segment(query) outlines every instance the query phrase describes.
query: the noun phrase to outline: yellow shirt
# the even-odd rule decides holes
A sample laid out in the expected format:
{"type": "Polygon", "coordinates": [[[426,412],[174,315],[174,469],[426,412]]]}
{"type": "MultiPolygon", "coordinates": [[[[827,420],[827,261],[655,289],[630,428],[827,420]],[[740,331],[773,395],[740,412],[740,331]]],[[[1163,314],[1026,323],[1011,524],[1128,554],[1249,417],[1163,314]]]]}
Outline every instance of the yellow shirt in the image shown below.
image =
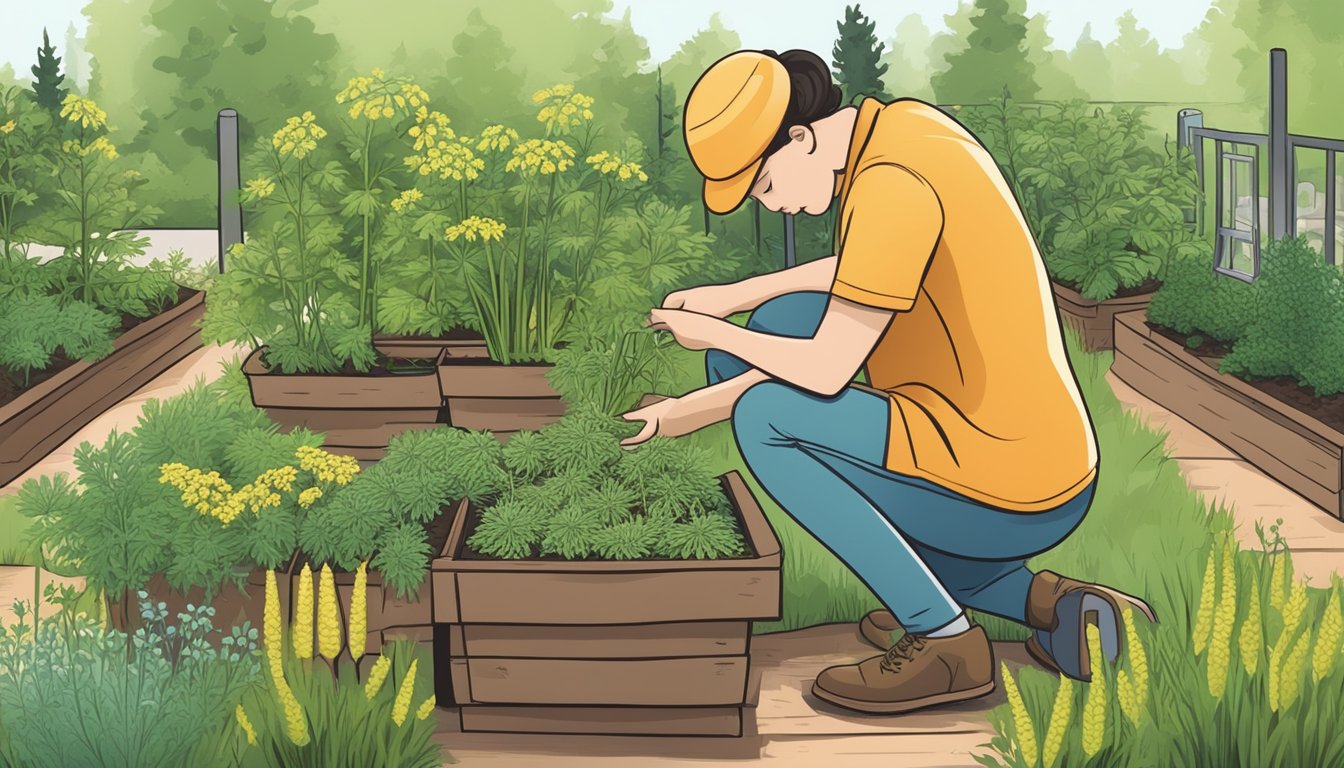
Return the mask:
{"type": "Polygon", "coordinates": [[[835,237],[838,266],[831,294],[854,302],[898,311],[866,363],[869,384],[891,397],[891,423],[885,465],[893,471],[922,478],[985,503],[1019,512],[1041,511],[1064,503],[1095,477],[1098,453],[1091,424],[1068,360],[1047,274],[1032,236],[1009,187],[988,151],[963,126],[931,105],[907,98],[886,104],[870,97],[860,105],[846,167],[836,186],[840,205],[835,237]]]}

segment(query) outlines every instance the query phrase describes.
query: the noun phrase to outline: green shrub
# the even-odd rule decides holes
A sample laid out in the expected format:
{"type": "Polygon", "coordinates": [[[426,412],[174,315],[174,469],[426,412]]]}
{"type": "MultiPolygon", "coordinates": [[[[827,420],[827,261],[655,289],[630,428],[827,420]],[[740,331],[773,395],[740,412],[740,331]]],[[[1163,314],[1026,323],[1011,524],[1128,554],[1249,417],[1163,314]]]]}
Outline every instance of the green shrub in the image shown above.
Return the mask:
{"type": "Polygon", "coordinates": [[[703,452],[686,442],[657,437],[633,449],[623,449],[619,443],[633,425],[605,414],[597,405],[590,403],[574,407],[566,418],[535,433],[523,432],[512,437],[499,462],[508,473],[509,487],[480,507],[482,518],[467,543],[478,552],[508,560],[557,554],[563,558],[637,559],[654,556],[680,559],[729,557],[745,552],[745,543],[729,503],[703,452]]]}
{"type": "Polygon", "coordinates": [[[63,306],[56,297],[45,295],[6,298],[0,305],[0,375],[10,380],[18,388],[26,388],[29,384],[31,372],[48,367],[58,348],[71,359],[98,360],[113,351],[114,328],[120,328],[119,319],[84,302],[72,301],[63,306]]]}
{"type": "Polygon", "coordinates": [[[67,586],[59,596],[48,587],[48,601],[62,606],[62,611],[40,621],[35,634],[22,606],[18,625],[0,628],[0,724],[6,736],[9,764],[45,768],[81,765],[174,768],[180,765],[214,765],[220,759],[202,746],[218,723],[225,721],[260,669],[256,629],[246,625],[224,632],[213,627],[213,608],[192,606],[174,618],[139,592],[142,627],[134,636],[103,628],[88,617],[73,612],[74,590],[67,586]]]}
{"type": "Polygon", "coordinates": [[[1231,342],[1243,336],[1253,314],[1254,286],[1240,280],[1213,272],[1212,248],[1205,244],[1198,254],[1174,258],[1168,262],[1162,278],[1162,285],[1154,295],[1147,310],[1149,320],[1184,334],[1202,333],[1224,342],[1231,342]]]}
{"type": "Polygon", "coordinates": [[[1329,264],[1301,238],[1272,242],[1263,250],[1261,272],[1255,284],[1255,303],[1244,333],[1221,364],[1221,370],[1243,377],[1289,376],[1321,397],[1344,392],[1344,270],[1329,264]]]}

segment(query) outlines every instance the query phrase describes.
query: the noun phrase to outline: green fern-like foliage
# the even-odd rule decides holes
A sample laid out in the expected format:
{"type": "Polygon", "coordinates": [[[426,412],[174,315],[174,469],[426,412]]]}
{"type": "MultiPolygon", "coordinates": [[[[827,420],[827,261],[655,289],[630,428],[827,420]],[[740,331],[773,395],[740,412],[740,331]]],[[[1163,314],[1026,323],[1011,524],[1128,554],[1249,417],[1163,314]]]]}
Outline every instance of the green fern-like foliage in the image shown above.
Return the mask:
{"type": "Polygon", "coordinates": [[[625,560],[647,558],[653,553],[657,537],[655,529],[644,518],[639,518],[617,523],[606,527],[596,533],[593,538],[593,551],[603,558],[617,560],[625,560]]]}
{"type": "Polygon", "coordinates": [[[318,447],[322,444],[321,436],[300,427],[282,435],[275,424],[268,425],[248,427],[240,431],[224,449],[225,462],[232,475],[240,479],[256,477],[266,470],[294,463],[296,450],[301,446],[318,447]]]}
{"type": "Polygon", "coordinates": [[[505,559],[520,559],[532,555],[544,532],[543,521],[533,512],[514,504],[500,503],[484,511],[480,524],[467,542],[471,547],[482,554],[491,555],[505,559]]]}
{"type": "Polygon", "coordinates": [[[548,491],[541,485],[520,485],[502,496],[500,501],[516,505],[526,510],[540,520],[545,520],[565,506],[565,500],[557,494],[548,491]]]}
{"type": "Polygon", "coordinates": [[[503,459],[507,470],[520,479],[530,481],[542,474],[547,468],[544,442],[538,433],[533,431],[524,431],[513,435],[502,449],[503,459]]]}
{"type": "Polygon", "coordinates": [[[428,571],[430,548],[424,527],[414,523],[403,522],[392,527],[381,540],[378,552],[371,561],[371,567],[381,573],[386,584],[392,587],[398,596],[405,597],[412,593],[423,581],[428,571]]]}
{"type": "Polygon", "coordinates": [[[597,491],[597,481],[594,475],[575,469],[571,469],[546,479],[540,487],[544,493],[553,497],[560,506],[567,506],[584,503],[593,497],[597,491]]]}
{"type": "Polygon", "coordinates": [[[540,435],[548,461],[547,470],[556,474],[571,471],[599,474],[619,462],[625,450],[621,446],[611,418],[591,407],[585,407],[561,420],[542,429],[540,435]]]}
{"type": "Polygon", "coordinates": [[[346,570],[353,570],[383,544],[384,538],[407,519],[397,514],[395,505],[390,504],[378,477],[380,464],[358,474],[346,487],[334,491],[324,504],[315,505],[304,518],[299,531],[299,546],[304,553],[317,562],[331,562],[346,570]]]}
{"type": "Polygon", "coordinates": [[[688,521],[676,523],[665,534],[668,548],[673,556],[679,559],[712,559],[740,554],[744,549],[744,541],[728,516],[713,514],[693,515],[688,521]]]}
{"type": "Polygon", "coordinates": [[[427,455],[431,471],[444,478],[445,492],[452,498],[468,498],[475,503],[501,491],[512,483],[504,463],[503,447],[490,432],[479,430],[469,431],[457,429],[441,428],[423,434],[430,436],[431,444],[437,450],[431,450],[427,455]]]}
{"type": "Polygon", "coordinates": [[[545,535],[541,543],[541,554],[556,554],[568,559],[587,557],[592,552],[595,536],[604,526],[603,521],[591,511],[581,506],[570,506],[553,515],[546,524],[545,535]]]}
{"type": "MultiPolygon", "coordinates": [[[[155,468],[161,463],[178,462],[194,467],[221,468],[228,447],[244,432],[273,428],[265,414],[248,403],[242,405],[219,398],[211,387],[198,385],[173,398],[147,401],[134,431],[134,442],[141,461],[155,468]]],[[[243,472],[236,476],[231,472],[229,479],[241,485],[253,479],[257,474],[243,472]]]]}
{"type": "Polygon", "coordinates": [[[630,519],[631,509],[638,500],[638,495],[631,489],[616,479],[605,479],[586,504],[587,508],[605,524],[612,525],[630,519]]]}

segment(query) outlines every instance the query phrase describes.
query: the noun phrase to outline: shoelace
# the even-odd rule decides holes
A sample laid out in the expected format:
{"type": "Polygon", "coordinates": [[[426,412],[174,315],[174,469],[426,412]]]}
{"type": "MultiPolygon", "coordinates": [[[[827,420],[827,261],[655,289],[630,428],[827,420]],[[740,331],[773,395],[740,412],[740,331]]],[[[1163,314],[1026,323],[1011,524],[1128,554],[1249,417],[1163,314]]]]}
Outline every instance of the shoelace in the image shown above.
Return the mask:
{"type": "Polygon", "coordinates": [[[925,646],[925,641],[921,636],[906,634],[885,654],[880,665],[883,672],[899,672],[903,661],[912,661],[916,651],[922,650],[925,646]]]}

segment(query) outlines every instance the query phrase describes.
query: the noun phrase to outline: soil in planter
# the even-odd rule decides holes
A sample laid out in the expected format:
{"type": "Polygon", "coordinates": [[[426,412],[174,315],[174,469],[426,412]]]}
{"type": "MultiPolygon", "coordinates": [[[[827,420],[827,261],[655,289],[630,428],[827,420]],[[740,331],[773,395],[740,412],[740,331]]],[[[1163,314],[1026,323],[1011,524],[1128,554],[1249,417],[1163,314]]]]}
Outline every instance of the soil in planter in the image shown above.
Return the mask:
{"type": "MultiPolygon", "coordinates": [[[[1161,282],[1154,278],[1150,277],[1140,284],[1136,286],[1126,287],[1119,288],[1111,299],[1117,299],[1125,298],[1154,292],[1161,286],[1161,282]]],[[[1052,278],[1055,282],[1081,294],[1078,285],[1073,282],[1056,278],[1052,278]]]]}
{"type": "MultiPolygon", "coordinates": [[[[1309,416],[1314,418],[1339,431],[1344,432],[1344,393],[1318,398],[1311,389],[1300,385],[1290,377],[1281,376],[1265,379],[1243,379],[1247,384],[1309,416]]],[[[1230,351],[1230,346],[1202,334],[1185,335],[1168,328],[1148,322],[1148,328],[1178,343],[1216,370],[1220,362],[1230,351]],[[1189,344],[1190,337],[1198,337],[1199,344],[1193,347],[1189,344]]]]}
{"type": "MultiPolygon", "coordinates": [[[[315,372],[311,371],[296,372],[291,374],[280,374],[287,376],[314,376],[321,377],[344,376],[367,376],[371,377],[401,375],[433,375],[436,371],[434,360],[427,358],[409,358],[389,357],[378,353],[373,364],[368,370],[362,371],[358,369],[348,360],[339,368],[332,371],[315,372]]],[[[273,368],[266,362],[264,353],[261,362],[267,369],[278,372],[278,368],[273,368]]]]}
{"type": "MultiPolygon", "coordinates": [[[[31,371],[26,384],[21,380],[11,380],[7,372],[0,370],[0,406],[10,402],[24,392],[49,379],[79,361],[65,355],[59,348],[52,356],[50,365],[43,369],[31,371]]],[[[119,336],[157,315],[168,311],[186,301],[196,294],[196,290],[179,286],[176,299],[159,310],[145,317],[138,317],[125,312],[121,316],[120,323],[114,330],[115,336],[119,336]]]]}

